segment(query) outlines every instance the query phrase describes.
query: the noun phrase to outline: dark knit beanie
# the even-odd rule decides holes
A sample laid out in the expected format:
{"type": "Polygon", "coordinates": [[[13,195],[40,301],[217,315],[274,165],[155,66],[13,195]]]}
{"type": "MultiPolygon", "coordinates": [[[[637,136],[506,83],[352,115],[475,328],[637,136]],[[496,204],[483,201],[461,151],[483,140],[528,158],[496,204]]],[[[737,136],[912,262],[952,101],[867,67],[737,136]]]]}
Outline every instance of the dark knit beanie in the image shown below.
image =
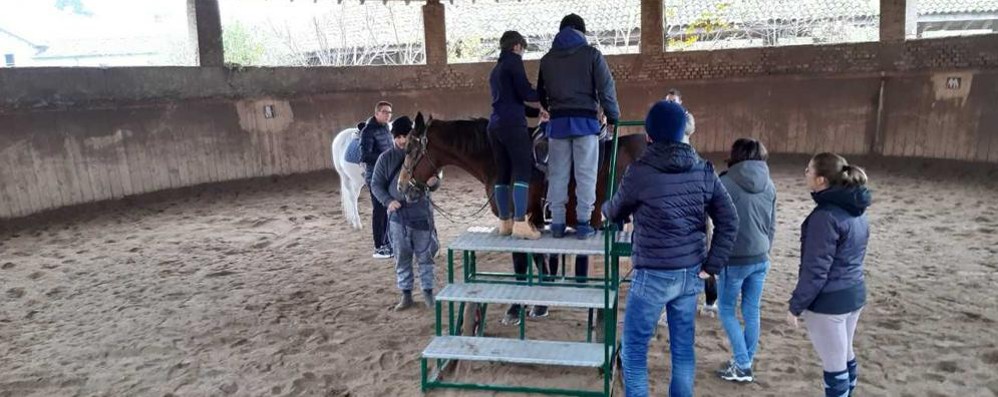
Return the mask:
{"type": "Polygon", "coordinates": [[[391,130],[393,136],[407,136],[411,132],[413,128],[413,124],[411,120],[407,116],[403,116],[396,119],[392,122],[392,132],[391,130]]]}
{"type": "Polygon", "coordinates": [[[565,16],[562,20],[559,27],[559,31],[567,27],[571,27],[583,33],[586,33],[585,23],[582,17],[573,13],[565,16]]]}
{"type": "Polygon", "coordinates": [[[671,141],[678,142],[682,142],[684,138],[687,118],[686,111],[682,106],[674,102],[662,100],[656,103],[649,111],[646,117],[645,124],[646,132],[653,142],[671,141]]]}

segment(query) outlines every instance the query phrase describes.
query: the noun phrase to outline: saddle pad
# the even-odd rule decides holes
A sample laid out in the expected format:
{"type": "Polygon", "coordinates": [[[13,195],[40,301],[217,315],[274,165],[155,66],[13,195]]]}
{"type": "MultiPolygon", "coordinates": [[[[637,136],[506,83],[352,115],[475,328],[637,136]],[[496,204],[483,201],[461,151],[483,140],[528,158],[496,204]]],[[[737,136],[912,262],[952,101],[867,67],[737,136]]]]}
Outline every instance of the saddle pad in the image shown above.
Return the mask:
{"type": "MultiPolygon", "coordinates": [[[[547,175],[548,153],[548,140],[546,132],[546,123],[542,123],[531,131],[532,147],[532,151],[535,168],[547,175]]],[[[600,153],[599,162],[602,164],[605,149],[603,143],[612,141],[612,135],[610,135],[608,125],[603,123],[599,136],[600,148],[600,153]]]]}
{"type": "Polygon", "coordinates": [[[363,159],[362,156],[360,141],[359,137],[351,139],[346,150],[345,157],[345,161],[352,163],[357,164],[361,163],[363,159]]]}
{"type": "Polygon", "coordinates": [[[531,131],[532,144],[532,153],[533,155],[535,168],[546,175],[547,171],[548,155],[548,141],[545,129],[546,124],[541,124],[531,131]]]}

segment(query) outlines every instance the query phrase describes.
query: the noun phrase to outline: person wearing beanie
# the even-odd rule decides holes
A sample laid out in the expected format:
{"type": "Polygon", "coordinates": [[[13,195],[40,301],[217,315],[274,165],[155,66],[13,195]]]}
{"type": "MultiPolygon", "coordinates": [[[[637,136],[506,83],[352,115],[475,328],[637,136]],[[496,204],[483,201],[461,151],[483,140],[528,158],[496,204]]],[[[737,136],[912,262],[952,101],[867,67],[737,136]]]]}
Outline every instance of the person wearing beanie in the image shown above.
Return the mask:
{"type": "Polygon", "coordinates": [[[527,129],[526,116],[538,117],[540,111],[535,107],[526,107],[525,103],[538,101],[538,94],[528,81],[522,59],[527,43],[524,37],[516,31],[507,31],[500,38],[500,56],[490,75],[490,85],[492,101],[492,111],[487,130],[496,162],[498,176],[494,186],[494,197],[500,221],[498,234],[527,239],[537,239],[542,236],[527,219],[526,212],[529,185],[533,170],[532,140],[527,129]]]}
{"type": "Polygon", "coordinates": [[[615,124],[620,115],[613,76],[602,54],[587,43],[585,21],[579,15],[571,14],[563,18],[551,49],[541,60],[538,81],[538,92],[541,105],[550,115],[547,131],[549,140],[548,179],[547,200],[550,206],[552,218],[551,230],[554,237],[559,238],[565,236],[569,181],[574,171],[576,207],[576,235],[581,239],[592,237],[596,232],[591,222],[595,206],[598,165],[598,138],[601,128],[598,112],[601,108],[609,124],[615,124]]]}
{"type": "MultiPolygon", "coordinates": [[[[705,303],[698,312],[715,317],[718,311],[718,307],[716,301],[718,296],[715,277],[712,276],[704,280],[705,288],[705,303]]],[[[687,120],[684,132],[684,143],[691,144],[691,136],[695,131],[695,120],[692,114],[687,110],[686,114],[687,120]]],[[[677,89],[673,88],[668,90],[664,99],[678,104],[683,105],[682,93],[677,89]]],[[[708,218],[707,227],[707,244],[710,245],[711,237],[713,234],[713,225],[708,218]]],[[[667,327],[667,315],[663,312],[659,322],[660,326],[667,327]]]]}
{"type": "Polygon", "coordinates": [[[703,287],[702,279],[718,272],[728,260],[737,233],[738,215],[728,193],[716,174],[711,163],[701,158],[689,144],[683,142],[686,123],[686,110],[676,102],[660,101],[651,108],[645,120],[645,129],[651,143],[642,156],[627,169],[614,196],[601,207],[608,221],[620,223],[633,216],[632,263],[634,267],[632,282],[627,298],[622,339],[621,357],[627,396],[648,396],[648,372],[647,359],[649,343],[663,309],[667,312],[672,374],[669,395],[675,397],[693,397],[695,370],[694,338],[697,298],[703,287]],[[715,229],[712,245],[706,245],[705,223],[708,217],[714,221],[715,229]]]}
{"type": "MultiPolygon", "coordinates": [[[[402,293],[399,302],[395,307],[396,311],[408,309],[413,305],[412,290],[414,286],[413,261],[417,263],[424,302],[428,308],[434,307],[434,258],[439,247],[437,239],[429,193],[414,200],[408,199],[398,188],[398,179],[406,154],[405,150],[409,133],[413,128],[413,123],[408,117],[404,116],[397,119],[392,123],[393,147],[380,155],[374,168],[371,187],[373,196],[386,210],[389,226],[389,233],[395,258],[395,267],[397,279],[397,286],[402,293]]],[[[439,187],[439,178],[431,177],[427,182],[431,192],[439,187]]]]}
{"type": "Polygon", "coordinates": [[[391,134],[396,148],[405,149],[406,139],[399,140],[399,138],[407,138],[413,127],[413,123],[408,116],[403,116],[391,122],[391,134]]]}
{"type": "Polygon", "coordinates": [[[388,237],[387,228],[388,228],[386,210],[374,196],[371,186],[375,165],[380,155],[392,147],[392,137],[389,131],[389,123],[392,113],[392,104],[386,101],[381,101],[376,104],[374,116],[368,119],[361,131],[360,145],[362,158],[365,168],[365,181],[371,192],[372,206],[372,232],[374,243],[374,258],[383,259],[391,258],[393,255],[388,237]]]}

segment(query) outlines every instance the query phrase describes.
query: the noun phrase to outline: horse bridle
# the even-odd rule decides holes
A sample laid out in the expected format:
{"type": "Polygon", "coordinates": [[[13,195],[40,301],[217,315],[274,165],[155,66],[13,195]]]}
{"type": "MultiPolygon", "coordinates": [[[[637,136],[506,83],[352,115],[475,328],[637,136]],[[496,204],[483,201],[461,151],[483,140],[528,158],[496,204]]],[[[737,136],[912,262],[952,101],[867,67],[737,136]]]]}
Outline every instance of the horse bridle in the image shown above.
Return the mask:
{"type": "Polygon", "coordinates": [[[414,173],[418,165],[425,159],[436,172],[439,181],[440,177],[441,170],[433,160],[429,156],[427,153],[427,148],[428,140],[425,131],[422,136],[416,139],[417,144],[418,144],[414,159],[410,163],[404,170],[409,175],[408,188],[413,189],[417,189],[420,193],[425,194],[430,190],[430,186],[425,182],[417,181],[414,175],[414,173]]]}
{"type": "MultiPolygon", "coordinates": [[[[430,166],[437,171],[436,175],[438,180],[442,179],[442,171],[427,153],[428,138],[425,133],[416,140],[417,145],[414,159],[410,162],[409,166],[403,169],[409,175],[408,188],[413,189],[417,189],[421,194],[425,194],[430,191],[430,186],[425,182],[416,181],[414,177],[414,172],[421,161],[425,160],[429,162],[430,166]]],[[[438,206],[432,199],[430,203],[440,214],[453,223],[458,223],[454,220],[455,215],[438,206]]],[[[470,217],[476,217],[489,205],[491,197],[487,197],[485,203],[470,217]]]]}

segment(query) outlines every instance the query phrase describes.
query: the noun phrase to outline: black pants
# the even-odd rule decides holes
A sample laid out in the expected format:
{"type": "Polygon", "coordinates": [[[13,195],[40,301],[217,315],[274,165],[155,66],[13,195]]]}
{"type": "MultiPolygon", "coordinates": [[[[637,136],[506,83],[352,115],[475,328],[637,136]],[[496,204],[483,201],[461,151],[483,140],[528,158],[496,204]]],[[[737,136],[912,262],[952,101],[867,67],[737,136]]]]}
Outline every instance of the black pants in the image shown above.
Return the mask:
{"type": "Polygon", "coordinates": [[[712,275],[710,277],[704,280],[705,284],[705,299],[707,305],[713,305],[716,301],[718,297],[717,290],[716,277],[712,275]]]}
{"type": "MultiPolygon", "coordinates": [[[[584,278],[588,277],[589,259],[587,255],[575,255],[575,274],[578,282],[585,282],[584,278]]],[[[548,267],[552,275],[553,274],[557,274],[560,260],[560,255],[551,255],[550,262],[548,267]]]]}
{"type": "Polygon", "coordinates": [[[488,134],[496,160],[498,177],[495,184],[511,185],[515,182],[529,183],[532,173],[534,162],[532,153],[533,145],[529,132],[525,126],[505,127],[489,128],[488,134]]]}
{"type": "MultiPolygon", "coordinates": [[[[515,279],[522,281],[526,280],[527,268],[527,254],[523,253],[513,253],[512,256],[514,268],[514,272],[518,275],[515,279]]],[[[532,260],[538,275],[545,275],[549,274],[546,264],[545,255],[541,254],[533,254],[532,260]]]]}
{"type": "Polygon", "coordinates": [[[389,246],[388,235],[387,231],[388,223],[387,209],[379,202],[372,192],[370,195],[372,203],[372,219],[371,223],[374,246],[375,249],[385,246],[389,246]]]}

